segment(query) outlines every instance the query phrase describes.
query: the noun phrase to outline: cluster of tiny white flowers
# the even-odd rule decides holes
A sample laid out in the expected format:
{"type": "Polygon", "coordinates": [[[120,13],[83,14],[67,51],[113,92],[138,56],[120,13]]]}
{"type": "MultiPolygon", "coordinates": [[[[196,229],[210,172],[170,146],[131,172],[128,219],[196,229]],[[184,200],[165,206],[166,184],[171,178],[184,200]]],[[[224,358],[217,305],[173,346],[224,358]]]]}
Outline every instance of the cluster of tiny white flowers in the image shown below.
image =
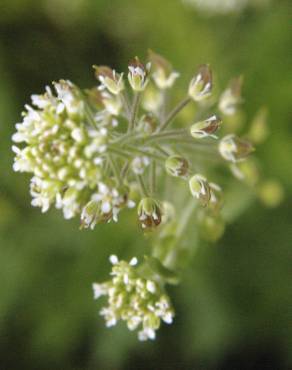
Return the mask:
{"type": "Polygon", "coordinates": [[[138,261],[135,257],[129,262],[123,261],[119,261],[116,256],[111,256],[110,261],[113,265],[111,274],[112,280],[99,284],[93,284],[94,296],[96,299],[102,296],[108,296],[108,306],[101,309],[100,314],[105,318],[106,326],[110,327],[116,325],[119,320],[125,321],[129,330],[134,330],[138,329],[138,336],[139,340],[155,339],[156,331],[160,326],[162,321],[168,324],[172,323],[174,314],[169,298],[160,285],[156,281],[147,279],[139,275],[139,272],[136,266],[138,261]]]}
{"type": "Polygon", "coordinates": [[[103,127],[99,129],[88,126],[85,117],[86,113],[84,102],[78,95],[78,91],[73,84],[68,81],[55,82],[56,97],[48,86],[45,95],[32,95],[32,106],[27,105],[24,115],[23,122],[16,125],[17,132],[13,136],[13,141],[19,145],[13,145],[13,149],[16,154],[13,167],[15,171],[33,173],[30,189],[33,200],[31,205],[40,207],[45,213],[53,202],[57,208],[63,208],[64,218],[70,218],[80,211],[80,207],[96,187],[102,176],[102,154],[106,151],[107,143],[107,129],[103,127]]]}

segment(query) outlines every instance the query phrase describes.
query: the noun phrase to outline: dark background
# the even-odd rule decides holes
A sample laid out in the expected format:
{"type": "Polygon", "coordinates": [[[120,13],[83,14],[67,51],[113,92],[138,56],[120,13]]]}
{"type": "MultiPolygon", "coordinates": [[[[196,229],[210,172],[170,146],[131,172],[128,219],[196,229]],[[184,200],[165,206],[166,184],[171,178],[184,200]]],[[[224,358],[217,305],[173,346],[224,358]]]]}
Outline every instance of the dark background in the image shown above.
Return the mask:
{"type": "Polygon", "coordinates": [[[292,369],[292,202],[291,198],[292,172],[292,10],[291,1],[274,0],[264,7],[249,6],[239,13],[216,16],[203,14],[177,0],[0,0],[0,282],[0,369],[87,370],[146,369],[207,370],[292,369]],[[186,84],[197,65],[206,61],[212,65],[221,87],[234,75],[244,74],[245,113],[248,120],[262,104],[269,108],[270,137],[257,152],[264,174],[281,181],[286,197],[279,207],[267,210],[258,200],[232,224],[218,244],[200,247],[181,285],[170,290],[177,312],[173,326],[161,328],[156,342],[139,344],[134,333],[129,333],[123,325],[111,330],[107,329],[98,314],[99,305],[92,300],[91,282],[105,278],[108,272],[107,257],[114,252],[125,258],[135,254],[135,250],[145,247],[138,232],[129,219],[124,219],[117,225],[102,225],[93,232],[78,231],[78,220],[65,221],[55,209],[44,215],[29,205],[28,176],[12,173],[11,136],[24,104],[28,102],[32,93],[40,93],[50,81],[67,78],[85,87],[95,84],[91,65],[108,64],[120,70],[126,70],[128,60],[135,56],[145,57],[148,47],[168,57],[182,74],[179,86],[186,84]]]}

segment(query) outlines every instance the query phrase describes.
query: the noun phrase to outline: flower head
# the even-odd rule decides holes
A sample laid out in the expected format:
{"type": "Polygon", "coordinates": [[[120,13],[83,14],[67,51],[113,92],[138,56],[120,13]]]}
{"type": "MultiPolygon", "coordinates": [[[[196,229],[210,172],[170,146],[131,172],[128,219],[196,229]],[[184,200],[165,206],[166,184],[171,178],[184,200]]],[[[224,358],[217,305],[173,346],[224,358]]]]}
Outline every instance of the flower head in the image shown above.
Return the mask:
{"type": "Polygon", "coordinates": [[[150,60],[154,70],[152,74],[152,77],[157,87],[162,90],[171,88],[173,85],[175,81],[179,76],[179,73],[173,70],[172,66],[169,61],[168,61],[163,57],[160,55],[155,53],[151,50],[149,50],[149,58],[150,60]]]}
{"type": "Polygon", "coordinates": [[[188,173],[189,168],[189,164],[187,160],[183,157],[179,155],[172,155],[167,158],[165,162],[165,168],[168,174],[175,177],[185,177],[188,173]]]}
{"type": "Polygon", "coordinates": [[[190,129],[190,132],[193,137],[197,139],[208,137],[218,138],[215,134],[216,132],[220,127],[222,122],[220,118],[218,116],[214,115],[207,119],[193,124],[190,129]]]}
{"type": "Polygon", "coordinates": [[[201,202],[203,206],[206,206],[209,202],[211,198],[211,191],[210,186],[205,177],[199,174],[194,175],[190,178],[189,183],[190,190],[192,195],[201,202]]]}
{"type": "Polygon", "coordinates": [[[138,206],[138,217],[142,227],[145,230],[151,230],[159,225],[161,222],[162,213],[160,204],[154,199],[149,197],[145,198],[143,198],[140,202],[138,206]]]}
{"type": "Polygon", "coordinates": [[[209,97],[210,97],[212,89],[212,74],[211,70],[208,65],[201,65],[197,73],[190,82],[189,87],[188,93],[190,97],[194,100],[198,102],[204,100],[209,97]]]}
{"type": "Polygon", "coordinates": [[[232,115],[236,113],[238,107],[242,102],[241,94],[242,78],[240,77],[232,80],[226,90],[221,94],[219,102],[219,108],[222,113],[226,115],[232,115]]]}
{"type": "Polygon", "coordinates": [[[227,160],[235,163],[244,160],[248,155],[254,151],[252,144],[248,141],[244,139],[240,138],[233,134],[231,134],[226,136],[222,139],[221,140],[219,144],[219,151],[222,157],[227,160]]]}
{"type": "Polygon", "coordinates": [[[130,84],[133,90],[137,92],[140,92],[144,90],[149,80],[148,78],[150,70],[151,64],[147,62],[146,66],[140,62],[139,58],[135,57],[132,61],[130,61],[128,68],[129,69],[128,78],[130,84]]]}
{"type": "Polygon", "coordinates": [[[106,66],[94,66],[95,72],[96,77],[97,77],[101,84],[101,89],[106,89],[111,93],[115,95],[119,94],[124,88],[123,73],[121,74],[116,73],[116,71],[106,66]]]}
{"type": "Polygon", "coordinates": [[[111,256],[110,260],[113,266],[111,274],[112,279],[101,284],[93,283],[94,297],[97,298],[104,296],[108,296],[108,306],[101,309],[100,313],[104,318],[108,327],[114,326],[120,320],[125,321],[130,331],[138,329],[138,338],[143,341],[149,339],[153,340],[156,336],[156,331],[160,326],[162,321],[168,324],[172,323],[174,314],[169,298],[164,291],[162,286],[156,281],[147,279],[140,275],[136,266],[138,262],[136,258],[132,258],[130,262],[123,261],[119,261],[116,256],[111,256]]]}

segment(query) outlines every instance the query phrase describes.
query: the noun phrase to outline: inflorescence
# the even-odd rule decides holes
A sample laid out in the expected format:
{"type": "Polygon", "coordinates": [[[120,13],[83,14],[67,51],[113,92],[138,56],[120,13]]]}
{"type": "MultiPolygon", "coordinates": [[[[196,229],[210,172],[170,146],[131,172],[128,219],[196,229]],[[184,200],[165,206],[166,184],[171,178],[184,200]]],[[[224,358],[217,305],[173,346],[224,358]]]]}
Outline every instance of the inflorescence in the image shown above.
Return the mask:
{"type": "Polygon", "coordinates": [[[214,93],[212,71],[208,65],[201,65],[191,80],[184,97],[173,109],[169,109],[171,98],[170,92],[180,75],[164,57],[150,51],[148,61],[144,64],[136,57],[129,63],[127,76],[106,66],[94,66],[98,85],[84,91],[69,81],[62,80],[53,84],[53,88],[47,87],[44,95],[32,95],[32,105],[26,105],[22,122],[16,125],[17,132],[13,135],[15,158],[13,167],[15,171],[32,173],[30,189],[33,204],[45,212],[53,205],[62,211],[66,220],[79,215],[82,228],[94,229],[97,224],[112,221],[117,222],[120,212],[126,208],[137,208],[137,219],[143,231],[157,240],[171,232],[174,241],[164,254],[154,249],[151,258],[146,258],[138,269],[135,258],[128,263],[112,255],[112,279],[102,284],[93,284],[95,297],[108,295],[108,306],[100,311],[108,326],[113,326],[119,320],[124,320],[130,330],[138,328],[140,340],[153,339],[161,321],[171,324],[174,313],[165,289],[166,284],[176,282],[176,248],[190,219],[207,229],[207,235],[215,240],[223,234],[224,222],[220,213],[223,203],[223,190],[208,176],[214,167],[228,165],[236,177],[244,180],[246,176],[242,165],[254,149],[250,141],[224,129],[224,120],[236,115],[242,103],[241,92],[241,78],[234,79],[219,97],[214,93]],[[169,184],[178,186],[178,194],[184,194],[188,207],[179,203],[169,192],[169,184]],[[188,123],[176,128],[169,128],[175,121],[188,123]],[[182,110],[192,118],[182,120],[182,110]],[[226,133],[219,137],[220,130],[226,133]]]}

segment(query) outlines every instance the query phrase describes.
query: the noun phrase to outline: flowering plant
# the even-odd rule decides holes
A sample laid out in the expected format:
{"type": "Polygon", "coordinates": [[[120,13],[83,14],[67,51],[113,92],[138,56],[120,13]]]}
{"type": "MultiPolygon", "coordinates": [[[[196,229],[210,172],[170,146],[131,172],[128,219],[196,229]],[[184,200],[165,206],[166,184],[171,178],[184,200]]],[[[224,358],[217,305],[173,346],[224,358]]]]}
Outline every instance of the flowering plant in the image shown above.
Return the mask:
{"type": "Polygon", "coordinates": [[[208,65],[200,65],[189,84],[184,98],[172,109],[168,110],[171,89],[180,75],[165,58],[150,50],[148,63],[144,64],[136,57],[128,65],[128,89],[123,73],[119,73],[107,66],[94,66],[98,85],[84,91],[71,82],[62,80],[53,84],[55,89],[48,87],[43,95],[32,95],[32,105],[26,105],[22,123],[16,124],[16,132],[13,136],[15,157],[13,167],[15,171],[31,173],[30,191],[33,205],[45,212],[53,205],[62,211],[65,219],[80,216],[81,228],[94,229],[98,223],[117,221],[123,209],[137,207],[137,218],[143,233],[149,237],[152,247],[138,267],[136,257],[129,262],[120,261],[113,254],[110,258],[112,265],[111,280],[100,284],[93,284],[95,298],[108,296],[108,306],[100,311],[108,326],[115,325],[119,319],[125,321],[130,330],[139,329],[139,340],[154,339],[161,322],[169,323],[173,322],[174,310],[165,289],[167,284],[178,284],[182,271],[192,254],[193,242],[184,243],[187,226],[198,228],[201,236],[210,241],[217,241],[224,233],[225,221],[221,211],[224,205],[222,187],[213,182],[217,169],[229,167],[235,177],[256,189],[259,180],[257,166],[247,158],[254,150],[253,143],[265,129],[259,116],[244,139],[230,132],[230,124],[224,123],[237,116],[242,103],[241,90],[241,78],[234,79],[218,97],[214,94],[212,71],[208,65]],[[179,128],[170,128],[173,123],[184,122],[179,128]],[[186,111],[191,118],[182,119],[186,111]]]}

